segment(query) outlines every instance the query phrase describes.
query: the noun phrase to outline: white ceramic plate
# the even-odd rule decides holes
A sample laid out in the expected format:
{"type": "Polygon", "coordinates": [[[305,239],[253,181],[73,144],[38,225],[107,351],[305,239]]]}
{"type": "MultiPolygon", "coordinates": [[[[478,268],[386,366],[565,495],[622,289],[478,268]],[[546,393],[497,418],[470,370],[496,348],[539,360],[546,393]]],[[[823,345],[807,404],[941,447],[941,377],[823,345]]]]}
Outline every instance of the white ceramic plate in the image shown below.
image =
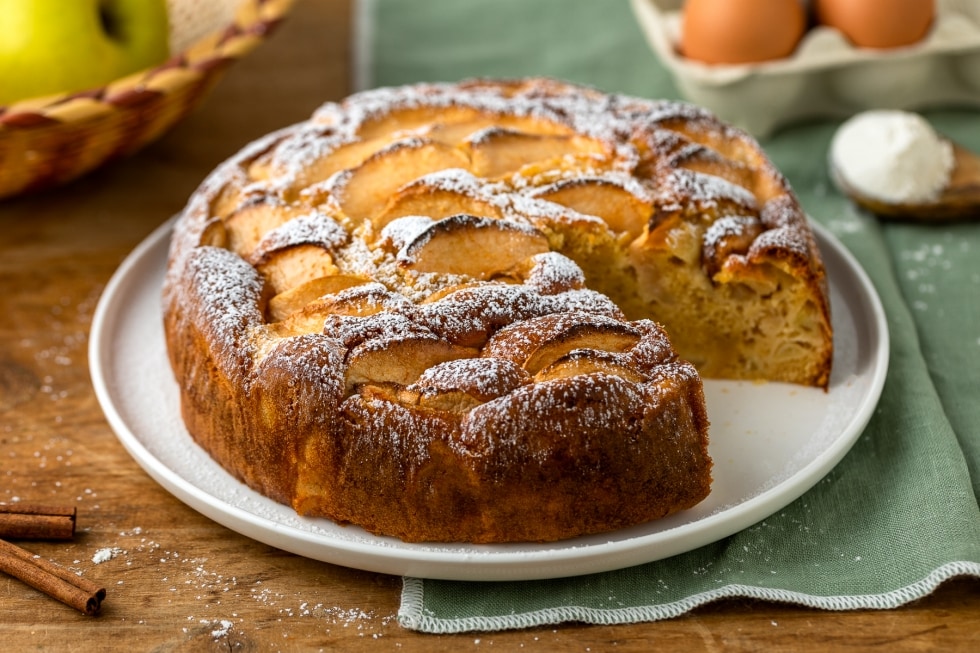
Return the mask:
{"type": "Polygon", "coordinates": [[[712,495],[694,509],[651,523],[612,533],[546,544],[470,545],[410,544],[319,519],[304,518],[247,488],[219,467],[189,436],[179,416],[178,390],[167,361],[162,325],[160,293],[171,229],[168,223],[149,236],[123,263],[106,288],[95,313],[90,342],[90,365],[95,390],[108,420],[123,445],[147,473],[181,501],[226,527],[272,546],[315,559],[366,570],[421,577],[468,580],[515,580],[569,576],[610,570],[665,558],[715,541],[758,522],[792,502],[828,473],[851,447],[871,417],[884,383],[888,360],[888,333],[880,301],[862,269],[840,243],[817,225],[817,236],[829,273],[835,335],[834,367],[829,392],[783,384],[706,381],[705,386],[712,428],[710,450],[715,463],[712,495]]]}

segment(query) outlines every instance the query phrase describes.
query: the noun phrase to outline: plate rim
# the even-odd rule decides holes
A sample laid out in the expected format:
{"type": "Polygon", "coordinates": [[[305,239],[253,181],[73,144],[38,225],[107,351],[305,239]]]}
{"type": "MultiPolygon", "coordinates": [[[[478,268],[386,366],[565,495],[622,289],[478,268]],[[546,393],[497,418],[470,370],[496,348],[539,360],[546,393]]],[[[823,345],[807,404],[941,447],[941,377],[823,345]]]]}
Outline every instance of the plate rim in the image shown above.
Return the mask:
{"type": "Polygon", "coordinates": [[[846,270],[858,283],[847,290],[857,292],[873,319],[863,324],[873,346],[870,383],[860,405],[829,445],[785,479],[749,498],[676,528],[598,544],[573,545],[574,540],[553,543],[553,547],[530,551],[496,551],[494,545],[439,544],[412,545],[368,534],[377,543],[341,538],[292,527],[226,502],[194,484],[156,457],[140,440],[115,405],[108,382],[111,353],[108,343],[113,317],[126,310],[119,305],[121,295],[133,284],[135,270],[153,260],[157,248],[166,248],[176,217],[158,226],[129,253],[106,284],[97,304],[90,329],[89,352],[90,375],[97,399],[113,432],[140,467],[164,489],[197,512],[244,536],[305,557],[374,572],[454,580],[534,580],[597,573],[663,559],[715,542],[765,519],[801,496],[830,472],[852,447],[872,417],[881,395],[889,364],[890,339],[883,305],[869,276],[851,252],[824,226],[810,219],[825,263],[830,254],[838,258],[846,270]],[[679,528],[685,529],[681,542],[673,532],[679,528]],[[563,566],[573,562],[578,566],[570,570],[563,566]],[[650,548],[659,547],[653,555],[650,548]]]}

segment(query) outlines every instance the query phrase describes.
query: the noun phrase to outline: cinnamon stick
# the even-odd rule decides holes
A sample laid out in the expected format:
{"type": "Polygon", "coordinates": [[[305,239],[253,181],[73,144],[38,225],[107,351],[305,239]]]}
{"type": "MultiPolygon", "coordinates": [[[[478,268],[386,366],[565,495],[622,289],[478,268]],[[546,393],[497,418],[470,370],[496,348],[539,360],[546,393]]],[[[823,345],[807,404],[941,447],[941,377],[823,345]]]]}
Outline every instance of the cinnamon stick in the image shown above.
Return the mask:
{"type": "Polygon", "coordinates": [[[105,589],[61,566],[43,559],[26,550],[0,539],[0,570],[11,575],[40,591],[90,616],[97,614],[106,595],[105,589]]]}
{"type": "Polygon", "coordinates": [[[73,538],[76,522],[76,508],[72,506],[52,506],[29,503],[0,505],[0,538],[23,539],[67,540],[73,538]]]}

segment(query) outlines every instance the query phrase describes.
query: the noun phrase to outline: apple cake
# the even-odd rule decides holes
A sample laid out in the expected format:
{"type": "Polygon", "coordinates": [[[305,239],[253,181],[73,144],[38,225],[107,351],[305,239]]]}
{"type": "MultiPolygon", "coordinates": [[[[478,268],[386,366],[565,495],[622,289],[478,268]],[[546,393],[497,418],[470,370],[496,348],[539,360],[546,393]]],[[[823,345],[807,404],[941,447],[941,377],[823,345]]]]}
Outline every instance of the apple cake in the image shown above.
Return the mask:
{"type": "Polygon", "coordinates": [[[495,542],[549,541],[624,528],[690,508],[708,496],[712,477],[702,377],[761,379],[827,387],[833,341],[823,265],[807,220],[788,184],[750,137],[689,104],[616,96],[546,78],[508,81],[481,80],[371,90],[319,108],[309,120],[263,137],[218,167],[192,196],[175,226],[163,294],[166,343],[180,391],[182,417],[191,435],[220,465],[256,490],[305,514],[411,541],[495,542]]]}

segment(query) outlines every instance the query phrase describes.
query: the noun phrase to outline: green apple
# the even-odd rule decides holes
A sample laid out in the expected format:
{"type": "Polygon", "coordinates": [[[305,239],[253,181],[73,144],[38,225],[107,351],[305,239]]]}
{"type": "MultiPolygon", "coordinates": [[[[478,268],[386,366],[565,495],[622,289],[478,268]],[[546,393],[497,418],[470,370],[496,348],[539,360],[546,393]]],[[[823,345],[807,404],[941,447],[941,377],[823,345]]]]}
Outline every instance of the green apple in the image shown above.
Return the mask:
{"type": "Polygon", "coordinates": [[[96,87],[115,79],[165,61],[169,54],[169,29],[166,0],[0,0],[0,107],[17,100],[96,87]]]}

